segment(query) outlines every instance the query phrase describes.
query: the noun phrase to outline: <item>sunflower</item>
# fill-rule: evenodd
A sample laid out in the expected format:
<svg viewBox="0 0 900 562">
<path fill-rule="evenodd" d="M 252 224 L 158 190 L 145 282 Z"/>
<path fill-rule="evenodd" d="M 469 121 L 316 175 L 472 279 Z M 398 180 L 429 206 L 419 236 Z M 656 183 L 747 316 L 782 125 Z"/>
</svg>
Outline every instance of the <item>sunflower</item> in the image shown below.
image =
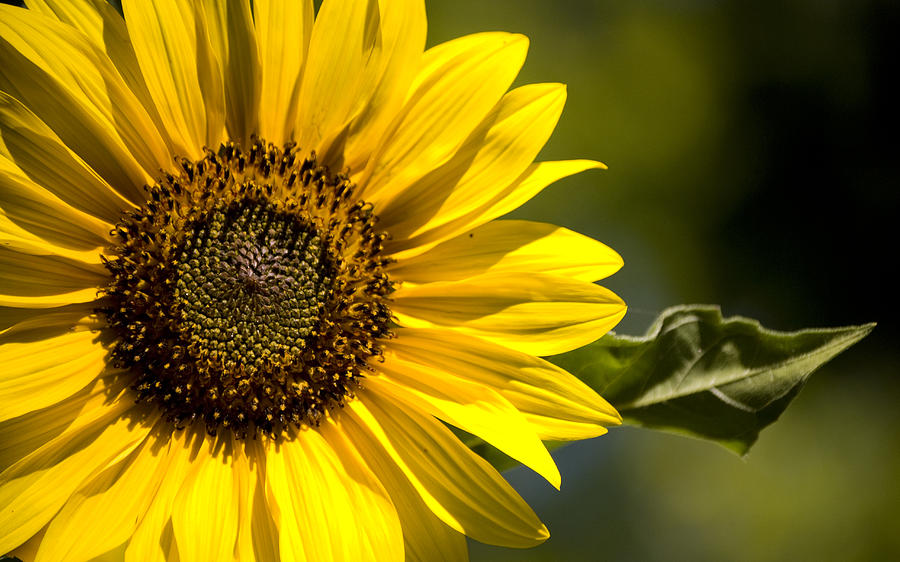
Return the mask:
<svg viewBox="0 0 900 562">
<path fill-rule="evenodd" d="M 526 56 L 527 38 L 507 33 L 472 34 L 425 50 L 426 19 L 422 0 L 326 0 L 316 15 L 311 0 L 124 0 L 123 15 L 102 0 L 27 0 L 29 9 L 0 5 L 0 464 L 0 553 L 14 551 L 37 560 L 331 560 L 466 559 L 465 537 L 514 548 L 535 545 L 549 537 L 546 527 L 494 468 L 464 445 L 459 436 L 472 433 L 560 487 L 560 474 L 542 441 L 595 437 L 621 420 L 610 405 L 573 376 L 540 358 L 582 346 L 607 332 L 625 313 L 621 299 L 594 283 L 622 266 L 619 256 L 601 243 L 551 224 L 499 219 L 557 179 L 603 165 L 589 160 L 533 162 L 560 116 L 566 94 L 560 84 L 532 84 L 509 90 Z"/>
</svg>

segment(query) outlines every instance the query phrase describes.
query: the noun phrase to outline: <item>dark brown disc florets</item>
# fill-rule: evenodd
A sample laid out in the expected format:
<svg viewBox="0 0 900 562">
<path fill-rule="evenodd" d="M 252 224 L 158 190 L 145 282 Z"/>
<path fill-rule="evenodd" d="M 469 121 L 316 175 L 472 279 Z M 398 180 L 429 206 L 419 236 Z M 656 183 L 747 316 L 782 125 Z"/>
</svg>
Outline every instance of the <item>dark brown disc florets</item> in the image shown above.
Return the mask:
<svg viewBox="0 0 900 562">
<path fill-rule="evenodd" d="M 371 360 L 382 353 L 382 340 L 391 336 L 387 297 L 393 288 L 383 269 L 388 260 L 380 255 L 385 235 L 377 231 L 371 206 L 354 197 L 354 186 L 345 175 L 333 175 L 317 164 L 314 156 L 300 160 L 290 144 L 283 151 L 256 141 L 246 154 L 230 143 L 196 163 L 180 159 L 178 174 L 170 174 L 148 190 L 147 203 L 127 213 L 114 231 L 117 256 L 105 263 L 112 275 L 102 310 L 116 338 L 111 351 L 115 365 L 133 372 L 138 400 L 156 404 L 176 426 L 203 420 L 211 433 L 225 427 L 242 437 L 260 432 L 277 438 L 293 427 L 317 423 L 323 415 L 352 396 Z"/>
</svg>

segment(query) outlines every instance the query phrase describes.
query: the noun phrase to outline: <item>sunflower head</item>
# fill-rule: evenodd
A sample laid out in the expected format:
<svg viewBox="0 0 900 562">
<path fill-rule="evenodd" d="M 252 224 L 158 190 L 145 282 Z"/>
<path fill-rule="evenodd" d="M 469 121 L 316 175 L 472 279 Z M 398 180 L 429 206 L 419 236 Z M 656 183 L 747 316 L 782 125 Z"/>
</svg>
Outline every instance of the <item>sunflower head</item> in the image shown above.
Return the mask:
<svg viewBox="0 0 900 562">
<path fill-rule="evenodd" d="M 610 405 L 574 376 L 540 358 L 576 348 L 600 337 L 622 318 L 625 303 L 595 282 L 620 268 L 622 258 L 601 243 L 553 224 L 499 219 L 560 178 L 604 165 L 588 160 L 533 162 L 561 114 L 567 91 L 561 84 L 533 84 L 510 90 L 529 46 L 522 35 L 478 33 L 426 49 L 423 0 L 325 0 L 316 14 L 311 0 L 124 0 L 122 14 L 103 0 L 30 0 L 28 9 L 0 5 L 0 362 L 0 551 L 34 548 L 38 562 L 108 557 L 128 560 L 335 560 L 466 559 L 465 536 L 501 546 L 528 547 L 546 539 L 549 531 L 496 470 L 466 447 L 448 425 L 481 438 L 560 487 L 560 474 L 542 441 L 593 438 L 622 419 Z"/>
<path fill-rule="evenodd" d="M 286 429 L 318 424 L 323 415 L 352 395 L 371 359 L 382 354 L 382 339 L 391 336 L 387 297 L 393 287 L 383 269 L 390 260 L 382 255 L 384 234 L 376 230 L 372 207 L 354 197 L 354 187 L 346 176 L 335 175 L 316 163 L 315 154 L 301 159 L 290 144 L 283 151 L 256 139 L 246 153 L 231 142 L 196 163 L 180 158 L 178 171 L 149 188 L 146 205 L 126 213 L 113 231 L 116 257 L 103 261 L 111 276 L 100 311 L 117 337 L 110 350 L 114 364 L 134 374 L 137 400 L 155 403 L 176 426 L 202 420 L 211 434 L 223 427 L 241 438 L 261 432 L 278 439 Z"/>
</svg>

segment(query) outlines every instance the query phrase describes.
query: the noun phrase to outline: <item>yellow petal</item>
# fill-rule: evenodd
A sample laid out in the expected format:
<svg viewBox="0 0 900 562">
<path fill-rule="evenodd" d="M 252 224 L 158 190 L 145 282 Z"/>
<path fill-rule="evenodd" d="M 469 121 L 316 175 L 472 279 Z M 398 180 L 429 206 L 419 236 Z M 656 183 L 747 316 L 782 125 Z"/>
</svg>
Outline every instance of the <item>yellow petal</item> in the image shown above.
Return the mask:
<svg viewBox="0 0 900 562">
<path fill-rule="evenodd" d="M 67 204 L 29 179 L 9 161 L 0 155 L 0 228 L 18 238 L 32 238 L 36 236 L 62 247 L 82 251 L 96 248 L 108 244 L 108 235 L 112 225 L 77 210 Z M 26 231 L 31 237 L 21 232 Z"/>
<path fill-rule="evenodd" d="M 120 38 L 119 32 L 124 30 L 124 22 L 120 16 L 117 20 L 109 15 L 116 12 L 113 6 L 102 0 L 29 0 L 27 5 L 28 9 L 72 26 L 82 32 L 97 46 L 105 46 L 104 33 L 104 28 L 115 33 L 113 37 Z M 121 22 L 122 28 L 118 28 L 117 21 Z M 127 40 L 127 35 L 123 38 Z"/>
<path fill-rule="evenodd" d="M 259 130 L 261 137 L 280 146 L 288 140 L 297 116 L 297 99 L 302 68 L 306 59 L 314 18 L 313 0 L 256 0 L 253 4 L 261 69 L 261 83 L 259 119 Z"/>
<path fill-rule="evenodd" d="M 6 343 L 0 346 L 0 364 L 4 365 L 0 380 L 0 422 L 45 407 L 63 400 L 83 388 L 102 372 L 106 365 L 105 358 L 107 351 L 97 341 L 98 334 L 86 331 L 68 333 L 44 340 L 21 343 Z"/>
<path fill-rule="evenodd" d="M 404 474 L 383 448 L 376 443 L 369 433 L 362 429 L 359 423 L 343 414 L 337 422 L 353 447 L 365 458 L 367 464 L 389 493 L 400 519 L 403 531 L 406 559 L 425 562 L 436 561 L 454 562 L 467 560 L 467 545 L 463 534 L 451 528 L 434 515 Z"/>
<path fill-rule="evenodd" d="M 298 104 L 299 112 L 295 135 L 301 148 L 322 151 L 322 142 L 335 136 L 350 120 L 359 100 L 361 86 L 365 83 L 367 58 L 371 55 L 378 32 L 378 19 L 379 13 L 377 0 L 327 0 L 322 5 L 315 20 L 309 45 L 309 50 L 299 92 Z"/>
<path fill-rule="evenodd" d="M 433 229 L 485 207 L 530 165 L 551 134 L 559 118 L 566 99 L 565 85 L 557 84 L 534 84 L 518 88 L 506 94 L 492 111 L 475 129 L 447 163 L 432 171 L 403 191 L 379 200 L 379 215 L 381 223 L 394 237 L 402 238 Z"/>
<path fill-rule="evenodd" d="M 354 433 L 354 443 L 366 455 L 371 448 L 381 447 L 400 469 L 431 511 L 449 526 L 481 542 L 512 547 L 529 547 L 543 542 L 550 534 L 531 509 L 490 464 L 467 448 L 439 421 L 414 409 L 395 405 L 388 399 L 369 391 L 360 393 L 359 398 L 349 404 L 341 423 L 358 425 Z"/>
<path fill-rule="evenodd" d="M 84 240 L 63 238 L 65 233 L 59 231 L 73 225 L 60 224 L 52 224 L 56 221 L 45 216 L 43 220 L 49 223 L 51 227 L 59 227 L 59 230 L 45 230 L 28 225 L 47 236 L 42 237 L 21 226 L 28 222 L 19 220 L 23 213 L 13 205 L 7 207 L 16 218 L 12 219 L 5 212 L 0 199 L 0 246 L 21 253 L 42 256 L 59 256 L 90 265 L 99 265 L 103 263 L 102 256 L 107 255 L 108 250 L 99 245 L 100 239 L 85 232 L 78 233 L 73 227 L 78 236 L 85 236 Z M 6 184 L 5 179 L 10 179 L 0 171 L 0 190 Z M 19 203 L 27 207 L 33 202 L 26 199 L 19 199 Z M 17 191 L 15 183 L 7 194 Z M 62 246 L 56 245 L 57 241 L 66 245 Z M 37 213 L 30 213 L 33 218 Z M 52 238 L 52 242 L 47 239 Z"/>
<path fill-rule="evenodd" d="M 47 525 L 27 541 L 12 551 L 8 553 L 9 557 L 17 558 L 20 560 L 27 560 L 29 561 L 34 559 L 47 528 Z"/>
<path fill-rule="evenodd" d="M 611 405 L 583 382 L 562 369 L 542 359 L 453 331 L 405 328 L 398 331 L 398 337 L 387 343 L 389 352 L 407 361 L 429 366 L 442 371 L 444 376 L 485 386 L 498 392 L 522 413 L 542 440 L 565 440 L 595 437 L 606 432 L 605 427 L 621 424 L 621 417 Z"/>
<path fill-rule="evenodd" d="M 0 306 L 0 335 L 8 329 L 18 323 L 28 320 L 45 312 L 45 309 L 36 309 L 16 308 L 4 307 Z M 77 306 L 84 306 L 82 305 L 74 305 Z"/>
<path fill-rule="evenodd" d="M 8 218 L 0 206 L 0 246 L 21 253 L 39 256 L 60 256 L 78 262 L 90 265 L 101 265 L 103 262 L 101 258 L 107 251 L 98 245 L 84 250 L 58 246 L 24 229 Z"/>
<path fill-rule="evenodd" d="M 70 498 L 50 524 L 45 538 L 34 562 L 57 562 L 67 560 L 91 560 L 126 543 L 145 514 L 171 464 L 170 443 L 160 444 L 155 440 L 147 439 L 122 462 L 103 471 L 80 487 Z"/>
<path fill-rule="evenodd" d="M 76 155 L 63 144 L 53 131 L 17 100 L 0 92 L 0 154 L 7 163 L 2 165 L 3 170 L 13 175 L 18 169 L 46 190 L 73 207 L 110 223 L 118 222 L 124 209 L 134 208 L 132 204 L 114 190 Z"/>
<path fill-rule="evenodd" d="M 516 209 L 534 197 L 549 185 L 561 179 L 587 170 L 596 169 L 606 170 L 607 166 L 603 163 L 591 160 L 569 160 L 565 161 L 552 161 L 535 163 L 530 166 L 495 199 L 490 206 L 483 209 L 476 215 L 481 224 L 510 212 Z"/>
<path fill-rule="evenodd" d="M 315 19 L 300 87 L 298 107 L 302 109 L 298 115 L 297 134 L 300 145 L 304 147 L 316 146 L 326 136 L 343 125 L 355 100 L 354 96 L 364 62 L 364 53 L 367 49 L 367 39 L 371 42 L 373 34 L 366 38 L 366 22 L 377 15 L 377 0 L 328 0 L 323 3 Z"/>
<path fill-rule="evenodd" d="M 210 2 L 204 2 L 211 45 L 216 56 L 222 73 L 225 95 L 226 128 L 231 139 L 240 142 L 244 147 L 249 146 L 250 135 L 256 132 L 260 95 L 260 62 L 250 4 L 242 0 L 214 0 Z"/>
<path fill-rule="evenodd" d="M 98 260 L 91 263 L 52 253 L 52 245 L 47 245 L 40 248 L 28 246 L 32 251 L 28 253 L 18 251 L 14 244 L 0 246 L 0 293 L 17 295 L 32 296 L 60 293 L 82 288 L 95 288 L 107 284 L 108 272 Z"/>
<path fill-rule="evenodd" d="M 489 273 L 461 281 L 432 283 L 400 288 L 392 296 L 394 302 L 392 309 L 401 325 L 414 328 L 443 327 L 485 339 L 529 354 L 543 356 L 566 352 L 598 339 L 622 319 L 626 308 L 621 299 L 605 288 L 589 283 L 546 274 L 522 274 Z"/>
<path fill-rule="evenodd" d="M 514 79 L 525 59 L 528 43 L 524 36 L 502 33 L 482 33 L 457 39 L 435 48 L 437 55 L 426 52 L 425 66 L 417 79 L 418 85 L 393 122 L 386 130 L 365 171 L 356 180 L 364 189 L 365 198 L 376 204 L 401 192 L 421 177 L 446 162 L 501 98 Z"/>
<path fill-rule="evenodd" d="M 153 121 L 160 136 L 167 144 L 166 149 L 171 150 L 167 132 L 162 126 L 146 85 L 122 16 L 107 0 L 29 0 L 27 5 L 29 9 L 58 20 L 79 30 L 91 41 L 105 52 L 130 90 L 138 99 Z M 160 162 L 162 168 L 167 169 L 171 161 L 168 157 L 165 162 Z M 155 169 L 146 170 L 154 174 Z"/>
<path fill-rule="evenodd" d="M 90 562 L 122 562 L 126 545 L 127 544 L 122 544 L 115 548 L 90 560 Z"/>
<path fill-rule="evenodd" d="M 170 135 L 177 153 L 196 159 L 200 157 L 203 146 L 216 147 L 221 140 L 224 127 L 224 91 L 218 65 L 209 42 L 204 12 L 196 9 L 195 4 L 189 0 L 123 0 L 122 5 L 129 34 L 146 83 L 164 126 Z"/>
<path fill-rule="evenodd" d="M 561 482 L 560 474 L 552 458 L 522 414 L 501 395 L 492 389 L 448 375 L 428 365 L 405 361 L 392 354 L 388 354 L 385 363 L 378 367 L 383 376 L 367 377 L 367 386 L 385 396 L 389 396 L 397 402 L 416 406 L 428 413 L 469 433 L 478 436 L 512 458 L 524 464 L 545 478 L 550 484 L 559 489 Z"/>
<path fill-rule="evenodd" d="M 85 421 L 77 421 L 64 432 L 28 456 L 9 467 L 0 476 L 0 551 L 7 552 L 32 536 L 53 517 L 82 482 L 104 468 L 112 461 L 136 447 L 146 436 L 154 420 L 150 419 L 147 423 L 137 423 L 127 414 L 134 409 L 133 400 L 120 399 L 111 405 L 94 412 L 84 414 Z"/>
<path fill-rule="evenodd" d="M 238 510 L 237 521 L 236 542 L 234 552 L 236 560 L 241 561 L 254 562 L 256 558 L 253 547 L 252 523 L 254 500 L 257 484 L 256 469 L 259 465 L 255 462 L 252 467 L 244 453 L 245 447 L 256 449 L 255 444 L 237 442 L 234 451 L 232 462 L 233 477 L 235 481 L 237 494 L 236 501 Z"/>
<path fill-rule="evenodd" d="M 402 533 L 396 512 L 385 490 L 358 455 L 344 444 L 336 429 L 324 423 L 321 429 L 301 430 L 296 439 L 268 448 L 266 478 L 280 510 L 280 549 L 283 560 L 403 560 Z"/>
<path fill-rule="evenodd" d="M 98 380 L 67 399 L 43 409 L 34 411 L 0 423 L 0 472 L 24 458 L 61 434 L 75 422 L 83 412 L 100 412 L 109 399 L 109 394 L 114 391 L 106 381 Z"/>
<path fill-rule="evenodd" d="M 488 223 L 440 244 L 420 255 L 389 265 L 391 277 L 405 282 L 424 283 L 439 281 L 455 281 L 486 273 L 521 272 L 553 274 L 577 280 L 591 282 L 610 276 L 621 268 L 623 261 L 617 253 L 602 243 L 562 227 L 550 224 L 515 220 L 502 220 Z"/>
<path fill-rule="evenodd" d="M 263 478 L 265 453 L 258 440 L 246 440 L 236 448 L 234 467 L 240 490 L 239 506 L 240 516 L 236 552 L 236 559 L 241 562 L 264 562 L 268 560 L 280 560 L 278 545 L 278 530 L 268 504 Z"/>
<path fill-rule="evenodd" d="M 411 83 L 421 62 L 425 43 L 427 25 L 423 0 L 378 0 L 379 17 L 377 21 L 372 23 L 376 35 L 371 43 L 371 53 L 367 56 L 355 106 L 351 111 L 353 118 L 347 141 L 344 164 L 354 170 L 363 169 L 375 146 L 405 100 Z"/>
<path fill-rule="evenodd" d="M 549 185 L 565 177 L 591 169 L 606 169 L 604 164 L 589 160 L 573 160 L 569 161 L 555 161 L 535 163 L 529 166 L 521 176 L 496 194 L 489 204 L 462 217 L 407 239 L 399 239 L 386 242 L 386 249 L 398 261 L 420 254 L 438 243 L 466 232 L 514 210 L 532 198 Z"/>
<path fill-rule="evenodd" d="M 262 480 L 257 483 L 253 499 L 251 529 L 253 552 L 257 561 L 262 562 L 269 560 L 281 560 L 279 545 L 279 532 L 275 520 L 276 516 L 272 512 L 277 509 L 274 501 L 270 502 L 264 488 L 264 484 Z"/>
<path fill-rule="evenodd" d="M 77 29 L 34 12 L 0 5 L 0 55 L 4 62 L 0 70 L 0 89 L 23 102 L 96 172 L 127 198 L 136 202 L 143 198 L 142 187 L 159 168 L 169 166 L 169 152 L 154 123 L 106 55 Z"/>
<path fill-rule="evenodd" d="M 165 474 L 161 481 L 151 504 L 140 521 L 126 548 L 124 560 L 128 562 L 169 562 L 177 559 L 177 550 L 171 523 L 172 510 L 175 499 L 186 479 L 198 466 L 191 461 L 199 455 L 206 437 L 205 431 L 196 431 L 189 429 L 174 433 L 168 444 L 168 456 L 165 461 L 166 465 Z M 176 556 L 170 558 L 170 550 Z"/>
<path fill-rule="evenodd" d="M 99 321 L 94 311 L 94 306 L 90 303 L 82 303 L 68 306 L 49 309 L 14 309 L 0 308 L 0 345 L 19 342 L 35 342 L 72 332 L 90 330 L 97 331 L 102 325 Z M 10 314 L 11 310 L 20 314 Z"/>
<path fill-rule="evenodd" d="M 217 438 L 218 449 L 214 452 L 207 447 L 201 447 L 197 456 L 192 462 L 197 465 L 184 482 L 175 499 L 172 509 L 172 524 L 180 558 L 187 560 L 230 560 L 233 556 L 237 535 L 239 512 L 239 483 L 232 465 L 233 461 L 232 440 L 229 435 Z"/>
<path fill-rule="evenodd" d="M 96 287 L 68 292 L 48 295 L 36 296 L 26 296 L 18 295 L 0 294 L 0 307 L 39 309 L 60 307 L 69 305 L 75 303 L 88 303 L 97 300 L 97 291 Z"/>
<path fill-rule="evenodd" d="M 7 306 L 31 308 L 42 308 L 96 300 L 98 296 L 98 288 L 106 283 L 107 275 L 102 265 L 90 264 L 55 255 L 35 255 L 18 252 L 6 247 L 0 247 L 0 306 Z"/>
</svg>

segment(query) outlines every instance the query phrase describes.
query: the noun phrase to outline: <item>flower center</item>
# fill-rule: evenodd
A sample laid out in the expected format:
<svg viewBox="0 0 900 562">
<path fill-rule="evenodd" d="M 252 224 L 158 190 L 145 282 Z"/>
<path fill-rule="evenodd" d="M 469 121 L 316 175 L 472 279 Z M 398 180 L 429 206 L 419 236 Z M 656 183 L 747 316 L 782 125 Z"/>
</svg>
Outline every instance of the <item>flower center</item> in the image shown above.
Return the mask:
<svg viewBox="0 0 900 562">
<path fill-rule="evenodd" d="M 218 205 L 186 226 L 189 233 L 175 263 L 176 281 L 174 300 L 181 315 L 181 326 L 196 355 L 208 361 L 217 360 L 225 370 L 241 369 L 253 373 L 266 369 L 267 364 L 298 356 L 306 341 L 318 327 L 336 277 L 335 264 L 315 227 L 295 214 L 279 211 L 269 202 L 244 199 Z"/>
<path fill-rule="evenodd" d="M 387 298 L 393 287 L 383 270 L 388 260 L 380 255 L 385 235 L 377 231 L 371 206 L 353 197 L 354 187 L 345 176 L 331 174 L 312 158 L 298 159 L 291 144 L 282 151 L 257 141 L 246 154 L 229 143 L 199 162 L 179 161 L 180 174 L 168 176 L 150 188 L 145 206 L 126 213 L 114 231 L 117 256 L 105 263 L 113 278 L 105 290 L 103 312 L 115 337 L 111 352 L 115 365 L 132 373 L 137 400 L 153 403 L 177 426 L 202 420 L 211 434 L 224 427 L 240 437 L 262 433 L 277 438 L 305 424 L 317 424 L 323 415 L 352 397 L 372 359 L 382 354 L 382 340 L 391 336 Z"/>
</svg>

